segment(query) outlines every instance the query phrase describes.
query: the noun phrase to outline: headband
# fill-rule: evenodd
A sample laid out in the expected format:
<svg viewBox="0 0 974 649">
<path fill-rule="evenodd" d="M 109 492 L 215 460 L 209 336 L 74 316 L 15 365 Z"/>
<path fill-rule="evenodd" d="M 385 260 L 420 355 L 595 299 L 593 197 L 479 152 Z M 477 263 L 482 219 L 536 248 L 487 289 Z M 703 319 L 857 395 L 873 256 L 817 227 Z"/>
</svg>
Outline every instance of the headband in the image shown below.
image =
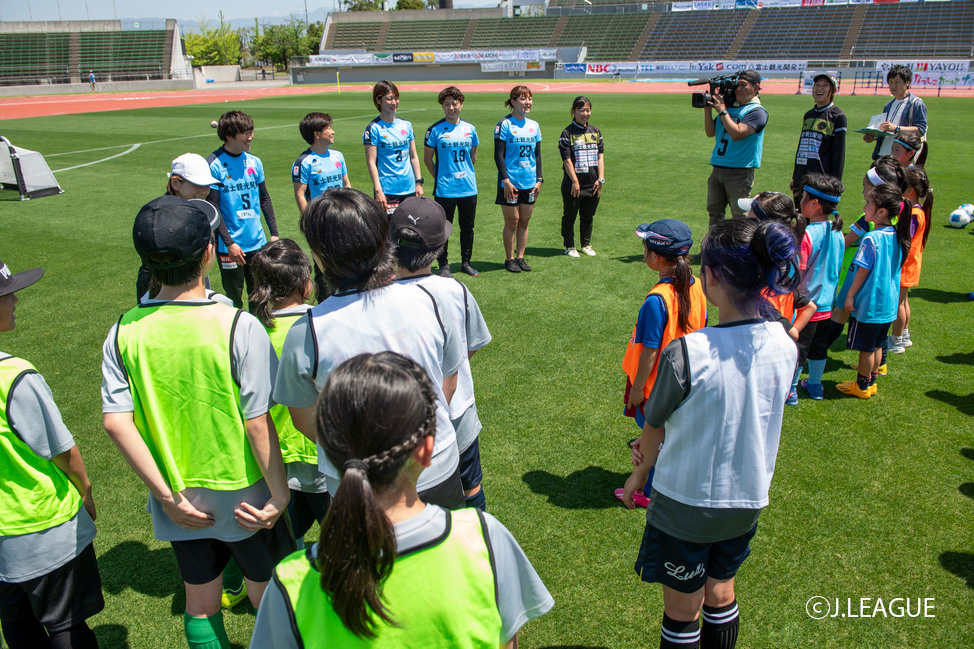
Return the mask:
<svg viewBox="0 0 974 649">
<path fill-rule="evenodd" d="M 763 221 L 770 220 L 770 218 L 760 205 L 756 199 L 751 205 L 751 209 L 759 221 Z"/>
<path fill-rule="evenodd" d="M 911 151 L 915 151 L 916 149 L 912 146 L 899 139 L 894 139 L 894 142 L 900 144 Z"/>
<path fill-rule="evenodd" d="M 867 177 L 871 183 L 874 187 L 885 184 L 885 182 L 879 175 L 875 170 L 875 168 L 870 168 L 867 172 Z"/>
<path fill-rule="evenodd" d="M 806 184 L 802 187 L 804 191 L 817 197 L 834 203 L 840 203 L 841 197 L 837 195 L 832 195 L 816 189 Z"/>
</svg>

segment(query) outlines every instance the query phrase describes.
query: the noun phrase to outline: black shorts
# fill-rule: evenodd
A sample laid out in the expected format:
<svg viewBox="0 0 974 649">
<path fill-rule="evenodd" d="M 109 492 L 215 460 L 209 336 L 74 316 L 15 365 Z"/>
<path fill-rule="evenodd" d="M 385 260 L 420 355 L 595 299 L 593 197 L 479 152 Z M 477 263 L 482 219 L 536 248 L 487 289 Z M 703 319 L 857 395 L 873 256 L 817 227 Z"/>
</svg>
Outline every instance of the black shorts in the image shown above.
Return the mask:
<svg viewBox="0 0 974 649">
<path fill-rule="evenodd" d="M 418 493 L 419 498 L 425 503 L 434 504 L 447 509 L 454 510 L 466 507 L 466 503 L 461 483 L 459 465 L 456 470 L 444 481 Z"/>
<path fill-rule="evenodd" d="M 394 195 L 386 194 L 387 214 L 391 216 L 400 203 L 407 198 L 415 196 L 415 192 L 410 194 L 400 195 Z"/>
<path fill-rule="evenodd" d="M 297 549 L 287 515 L 282 515 L 272 529 L 259 531 L 252 536 L 240 541 L 226 542 L 215 539 L 199 539 L 171 542 L 182 579 L 188 584 L 197 585 L 206 584 L 220 577 L 231 556 L 235 559 L 246 579 L 255 582 L 268 582 L 275 566 L 286 556 Z"/>
<path fill-rule="evenodd" d="M 460 479 L 464 492 L 469 491 L 482 483 L 482 470 L 479 447 L 479 436 L 473 442 L 467 449 L 460 454 Z"/>
<path fill-rule="evenodd" d="M 100 576 L 92 542 L 79 555 L 67 563 L 45 575 L 20 583 L 10 583 L 0 582 L 0 608 L 4 617 L 11 616 L 21 617 L 31 614 L 50 632 L 63 631 L 84 622 L 88 618 L 103 610 L 104 602 Z"/>
<path fill-rule="evenodd" d="M 847 341 L 847 348 L 863 352 L 871 352 L 882 347 L 887 338 L 888 332 L 892 322 L 883 324 L 877 323 L 861 323 L 854 317 L 850 317 L 849 322 Z"/>
<path fill-rule="evenodd" d="M 531 205 L 535 204 L 536 194 L 533 189 L 516 189 L 515 200 L 511 202 L 507 201 L 504 195 L 504 188 L 499 186 L 494 204 L 504 206 L 515 206 L 519 204 L 526 204 Z"/>
<path fill-rule="evenodd" d="M 756 526 L 744 534 L 734 538 L 711 543 L 698 543 L 681 540 L 666 533 L 647 523 L 635 567 L 642 580 L 651 583 L 657 582 L 685 594 L 693 593 L 703 588 L 708 578 L 720 581 L 734 577 L 740 566 L 750 553 L 749 542 L 756 532 Z"/>
</svg>

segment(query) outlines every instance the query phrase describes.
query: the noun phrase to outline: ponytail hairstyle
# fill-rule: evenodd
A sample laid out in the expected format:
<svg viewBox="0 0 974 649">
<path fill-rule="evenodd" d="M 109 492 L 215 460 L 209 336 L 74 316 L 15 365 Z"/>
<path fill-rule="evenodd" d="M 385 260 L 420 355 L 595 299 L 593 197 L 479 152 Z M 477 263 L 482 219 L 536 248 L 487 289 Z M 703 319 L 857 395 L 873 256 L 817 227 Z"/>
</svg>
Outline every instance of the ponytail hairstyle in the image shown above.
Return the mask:
<svg viewBox="0 0 974 649">
<path fill-rule="evenodd" d="M 275 319 L 272 312 L 275 305 L 297 294 L 304 298 L 311 278 L 311 265 L 306 255 L 294 240 L 283 238 L 267 244 L 256 253 L 251 261 L 251 269 L 254 281 L 254 294 L 253 299 L 257 307 L 255 315 L 267 329 L 274 329 Z"/>
<path fill-rule="evenodd" d="M 394 271 L 392 244 L 388 238 L 389 218 L 376 201 L 359 190 L 348 188 L 332 188 L 309 202 L 300 219 L 300 228 L 313 252 L 320 261 L 327 286 L 334 292 L 357 290 L 369 290 L 387 285 L 391 282 Z"/>
<path fill-rule="evenodd" d="M 388 624 L 396 625 L 382 599 L 383 583 L 391 573 L 396 556 L 396 539 L 392 524 L 378 503 L 377 494 L 396 487 L 408 466 L 413 450 L 436 431 L 434 390 L 425 371 L 412 360 L 391 351 L 375 354 L 361 354 L 343 362 L 325 380 L 316 407 L 317 440 L 330 461 L 337 467 L 344 467 L 341 484 L 322 523 L 317 562 L 321 577 L 321 587 L 329 596 L 335 612 L 348 630 L 360 638 L 375 639 L 381 620 Z"/>
<path fill-rule="evenodd" d="M 771 306 L 765 296 L 769 294 L 786 294 L 797 288 L 800 281 L 798 265 L 798 242 L 788 227 L 778 222 L 749 219 L 731 219 L 714 224 L 701 243 L 701 268 L 708 267 L 734 301 L 738 309 L 745 313 L 755 313 L 766 319 L 771 319 Z"/>
<path fill-rule="evenodd" d="M 791 229 L 797 241 L 802 241 L 807 224 L 805 218 L 796 208 L 791 197 L 779 192 L 762 192 L 757 195 L 752 203 L 752 210 L 759 221 L 771 220 L 782 224 Z"/>
<path fill-rule="evenodd" d="M 894 144 L 898 143 L 904 148 L 910 151 L 910 161 L 915 160 L 917 154 L 923 144 L 922 136 L 916 131 L 902 131 L 894 136 Z"/>
<path fill-rule="evenodd" d="M 911 188 L 916 194 L 918 201 L 922 201 L 921 209 L 923 210 L 925 217 L 925 222 L 922 240 L 922 246 L 926 246 L 927 240 L 932 224 L 932 213 L 934 201 L 933 189 L 931 189 L 929 179 L 923 167 L 919 166 L 915 166 L 906 170 L 907 178 Z"/>
<path fill-rule="evenodd" d="M 824 196 L 840 197 L 845 188 L 841 181 L 832 176 L 814 172 L 806 175 L 802 181 L 804 195 L 811 200 L 816 200 L 824 213 L 832 215 L 832 230 L 841 231 L 844 222 L 837 210 L 838 200 L 834 201 Z"/>
<path fill-rule="evenodd" d="M 686 333 L 690 333 L 689 325 L 690 309 L 690 287 L 693 280 L 688 258 L 688 254 L 680 255 L 671 255 L 650 247 L 645 239 L 644 244 L 646 249 L 653 252 L 674 268 L 673 284 L 678 300 L 678 311 L 677 316 L 679 328 Z"/>
<path fill-rule="evenodd" d="M 891 155 L 884 155 L 874 162 L 872 168 L 884 183 L 891 183 L 898 187 L 902 195 L 910 188 L 907 180 L 905 171 L 896 158 Z"/>
<path fill-rule="evenodd" d="M 913 224 L 912 209 L 909 201 L 905 201 L 896 187 L 885 184 L 873 188 L 866 194 L 866 201 L 873 204 L 877 208 L 886 210 L 889 219 L 892 224 L 895 220 L 896 237 L 901 249 L 901 265 L 906 258 L 911 245 Z"/>
<path fill-rule="evenodd" d="M 514 101 L 516 99 L 524 97 L 533 97 L 531 90 L 525 85 L 517 85 L 512 88 L 510 92 L 509 97 L 505 102 L 505 106 L 512 110 Z"/>
</svg>

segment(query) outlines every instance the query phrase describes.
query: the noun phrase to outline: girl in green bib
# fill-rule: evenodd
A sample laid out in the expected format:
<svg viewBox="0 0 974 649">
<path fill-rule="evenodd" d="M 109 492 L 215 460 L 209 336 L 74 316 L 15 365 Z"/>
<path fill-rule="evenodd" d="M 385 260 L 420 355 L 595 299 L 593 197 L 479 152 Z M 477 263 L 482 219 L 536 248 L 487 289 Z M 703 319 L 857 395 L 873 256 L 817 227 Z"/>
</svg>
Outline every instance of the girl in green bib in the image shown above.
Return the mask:
<svg viewBox="0 0 974 649">
<path fill-rule="evenodd" d="M 554 601 L 511 534 L 495 518 L 474 508 L 452 511 L 421 502 L 415 488 L 420 472 L 431 463 L 436 426 L 434 389 L 427 375 L 414 361 L 393 352 L 356 355 L 338 366 L 325 381 L 315 410 L 318 445 L 343 475 L 322 526 L 320 542 L 281 561 L 258 611 L 251 647 L 297 648 L 338 647 L 513 647 L 519 626 L 549 611 Z"/>
</svg>

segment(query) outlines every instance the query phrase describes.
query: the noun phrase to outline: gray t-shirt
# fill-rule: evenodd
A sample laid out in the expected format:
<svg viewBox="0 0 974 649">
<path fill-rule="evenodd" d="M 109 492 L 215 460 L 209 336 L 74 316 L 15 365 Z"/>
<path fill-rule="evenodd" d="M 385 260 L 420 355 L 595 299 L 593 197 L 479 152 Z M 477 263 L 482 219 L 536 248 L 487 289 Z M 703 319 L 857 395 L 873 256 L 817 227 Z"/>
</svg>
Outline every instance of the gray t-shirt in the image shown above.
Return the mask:
<svg viewBox="0 0 974 649">
<path fill-rule="evenodd" d="M 554 604 L 553 599 L 523 551 L 509 531 L 490 514 L 484 514 L 494 560 L 497 590 L 498 608 L 502 620 L 501 637 L 497 640 L 498 645 L 510 640 L 525 623 L 550 611 Z M 298 645 L 289 620 L 289 609 L 284 596 L 276 580 L 272 580 L 264 594 L 257 616 L 250 647 L 254 649 L 269 647 L 277 649 L 297 649 Z M 421 513 L 394 526 L 398 551 L 402 553 L 431 541 L 442 535 L 446 526 L 446 510 L 429 504 Z M 317 556 L 318 543 L 311 547 L 312 556 Z"/>
<path fill-rule="evenodd" d="M 76 515 L 69 520 L 54 527 L 34 533 L 0 537 L 0 580 L 11 583 L 19 583 L 42 576 L 72 560 L 94 540 L 97 530 L 86 510 L 82 506 Z M 38 456 L 49 460 L 75 447 L 75 441 L 63 422 L 49 386 L 40 374 L 32 372 L 25 375 L 8 395 L 6 418 L 20 439 Z M 8 354 L 0 353 L 0 359 L 9 358 Z"/>
<path fill-rule="evenodd" d="M 190 530 L 175 524 L 165 513 L 161 505 L 150 493 L 146 510 L 152 515 L 154 532 L 157 540 L 174 541 L 213 538 L 228 542 L 238 541 L 252 536 L 254 532 L 240 527 L 234 518 L 233 510 L 245 501 L 261 509 L 271 495 L 263 479 L 243 489 L 231 491 L 219 491 L 202 488 L 189 488 L 181 492 L 198 510 L 215 515 L 214 526 L 200 530 Z M 272 405 L 272 381 L 277 369 L 278 360 L 266 331 L 257 319 L 248 313 L 241 313 L 233 334 L 231 353 L 240 383 L 240 402 L 244 419 L 251 419 L 266 414 Z M 116 324 L 111 328 L 103 346 L 102 385 L 102 413 L 134 412 L 134 404 L 128 382 L 115 348 Z M 211 303 L 208 299 L 180 301 L 182 303 Z M 150 300 L 145 304 L 164 304 L 166 301 Z"/>
<path fill-rule="evenodd" d="M 654 488 L 647 511 L 647 520 L 650 524 L 672 536 L 694 543 L 709 543 L 740 536 L 754 527 L 757 522 L 761 509 L 704 508 L 686 505 L 659 493 Z M 681 404 L 689 392 L 691 381 L 691 369 L 688 364 L 685 342 L 680 337 L 666 346 L 660 355 L 656 381 L 644 407 L 645 420 L 650 426 L 664 427 L 668 418 Z M 729 323 L 736 326 L 742 322 Z"/>
</svg>

